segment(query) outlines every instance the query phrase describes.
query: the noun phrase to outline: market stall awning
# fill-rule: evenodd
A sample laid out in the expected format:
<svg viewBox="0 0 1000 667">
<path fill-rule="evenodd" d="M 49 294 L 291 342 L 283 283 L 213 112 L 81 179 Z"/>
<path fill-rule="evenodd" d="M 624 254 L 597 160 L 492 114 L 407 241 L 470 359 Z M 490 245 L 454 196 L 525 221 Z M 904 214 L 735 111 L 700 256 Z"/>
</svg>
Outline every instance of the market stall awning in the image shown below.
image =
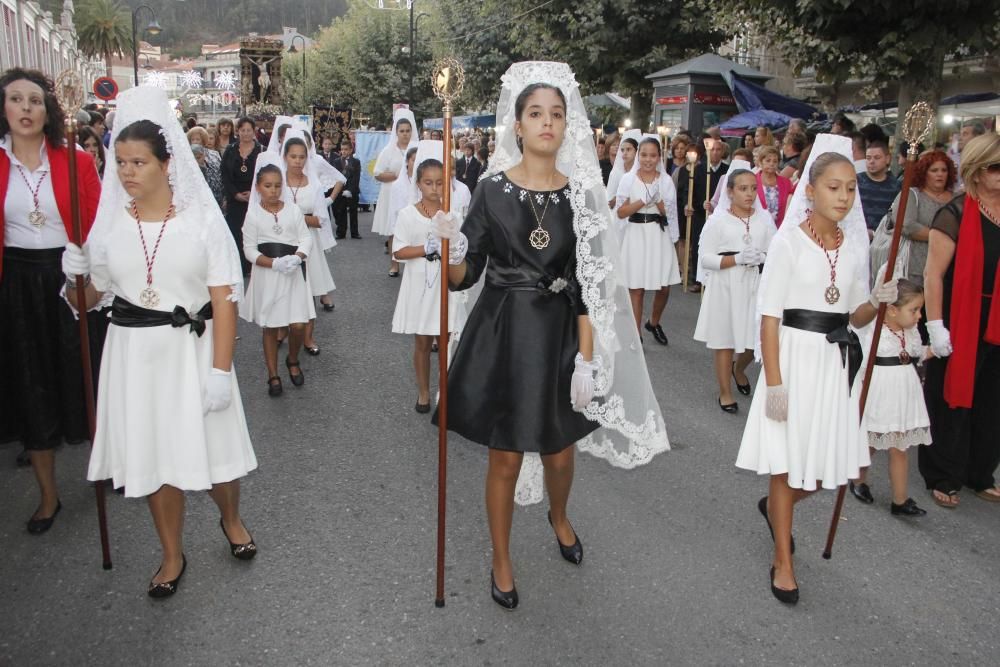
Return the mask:
<svg viewBox="0 0 1000 667">
<path fill-rule="evenodd" d="M 733 70 L 725 78 L 732 91 L 738 108 L 743 112 L 758 110 L 767 110 L 781 113 L 791 118 L 800 118 L 808 120 L 819 114 L 817 109 L 804 102 L 767 89 L 762 85 L 741 76 Z"/>
<path fill-rule="evenodd" d="M 779 112 L 762 109 L 758 109 L 736 115 L 719 125 L 720 129 L 725 136 L 737 136 L 748 130 L 761 126 L 765 126 L 773 130 L 783 128 L 787 126 L 792 117 Z"/>
</svg>

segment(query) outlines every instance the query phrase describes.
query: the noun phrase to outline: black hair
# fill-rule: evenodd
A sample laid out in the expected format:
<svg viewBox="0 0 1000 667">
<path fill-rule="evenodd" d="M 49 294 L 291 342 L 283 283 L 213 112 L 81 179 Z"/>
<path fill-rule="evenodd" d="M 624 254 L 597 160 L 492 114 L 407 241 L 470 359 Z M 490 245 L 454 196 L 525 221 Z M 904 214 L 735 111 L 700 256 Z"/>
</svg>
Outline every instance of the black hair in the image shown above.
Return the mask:
<svg viewBox="0 0 1000 667">
<path fill-rule="evenodd" d="M 852 140 L 853 146 L 854 148 L 858 148 L 863 151 L 867 149 L 867 139 L 864 134 L 856 131 L 852 131 L 846 135 Z"/>
<path fill-rule="evenodd" d="M 106 161 L 105 148 L 101 139 L 93 128 L 89 126 L 80 126 L 77 131 L 77 141 L 80 146 L 85 146 L 86 142 L 91 139 L 95 141 L 98 149 L 98 170 L 100 175 L 103 176 Z"/>
<path fill-rule="evenodd" d="M 481 146 L 477 152 L 477 157 L 485 166 L 489 159 L 489 149 L 485 146 Z"/>
<path fill-rule="evenodd" d="M 238 130 L 245 124 L 250 124 L 251 128 L 256 129 L 256 125 L 254 119 L 245 116 L 238 119 L 235 124 L 235 129 Z"/>
<path fill-rule="evenodd" d="M 417 147 L 412 147 L 407 150 L 407 151 L 405 155 L 405 160 L 407 161 L 416 154 L 417 150 L 418 150 Z"/>
<path fill-rule="evenodd" d="M 417 167 L 415 173 L 416 180 L 419 181 L 426 170 L 433 168 L 439 168 L 443 170 L 443 165 L 441 161 L 432 158 L 422 161 Z"/>
<path fill-rule="evenodd" d="M 867 149 L 876 148 L 883 150 L 888 156 L 890 153 L 888 145 L 886 141 L 880 139 L 876 139 L 868 142 Z"/>
<path fill-rule="evenodd" d="M 255 184 L 259 184 L 264 176 L 268 174 L 277 174 L 280 178 L 282 174 L 281 170 L 276 164 L 267 164 L 259 169 L 255 177 Z"/>
<path fill-rule="evenodd" d="M 923 288 L 919 285 L 905 278 L 900 278 L 897 282 L 898 295 L 897 300 L 891 304 L 896 307 L 901 307 L 914 298 L 919 296 L 923 296 L 924 292 Z"/>
<path fill-rule="evenodd" d="M 283 155 L 287 156 L 289 152 L 291 147 L 298 145 L 298 146 L 302 146 L 308 156 L 308 149 L 304 140 L 298 137 L 293 137 L 284 143 Z"/>
<path fill-rule="evenodd" d="M 345 138 L 341 140 L 339 145 L 342 147 L 345 146 L 349 146 L 352 150 L 353 152 L 354 147 L 352 142 L 347 138 Z"/>
<path fill-rule="evenodd" d="M 853 168 L 853 162 L 841 153 L 831 151 L 819 155 L 814 161 L 809 172 L 809 182 L 814 185 L 817 181 L 828 168 L 834 164 L 841 163 L 849 165 Z"/>
<path fill-rule="evenodd" d="M 726 183 L 726 189 L 732 191 L 735 187 L 735 183 L 737 178 L 743 175 L 750 175 L 756 178 L 752 171 L 740 168 L 731 171 L 728 173 Z"/>
<path fill-rule="evenodd" d="M 276 128 L 275 133 L 279 141 L 282 141 L 287 130 L 291 128 L 291 124 L 281 124 Z"/>
<path fill-rule="evenodd" d="M 546 83 L 539 82 L 528 85 L 520 92 L 515 100 L 515 120 L 520 121 L 528 100 L 536 91 L 545 89 L 552 90 L 556 92 L 566 110 L 567 106 L 565 97 L 561 89 L 554 85 Z M 519 149 L 523 151 L 523 141 L 518 137 L 516 141 Z"/>
<path fill-rule="evenodd" d="M 90 119 L 88 125 L 92 126 L 97 123 L 106 124 L 105 117 L 100 113 L 96 111 L 88 112 Z"/>
<path fill-rule="evenodd" d="M 619 143 L 623 144 L 627 143 L 632 145 L 633 148 L 637 151 L 638 151 L 638 142 L 634 139 L 630 137 L 624 139 Z"/>
<path fill-rule="evenodd" d="M 161 132 L 161 126 L 149 120 L 144 119 L 132 123 L 121 130 L 115 140 L 115 144 L 127 141 L 138 141 L 145 142 L 155 157 L 161 162 L 169 162 L 170 156 L 165 138 Z"/>
<path fill-rule="evenodd" d="M 408 118 L 400 118 L 396 123 L 396 130 L 398 131 L 400 125 L 404 124 L 404 123 L 412 129 L 412 125 Z"/>
<path fill-rule="evenodd" d="M 807 143 L 807 139 L 805 135 L 799 132 L 793 132 L 786 134 L 785 139 L 797 152 L 801 153 L 806 147 Z"/>
<path fill-rule="evenodd" d="M 8 85 L 19 80 L 26 80 L 37 85 L 42 88 L 46 114 L 46 122 L 43 129 L 43 133 L 50 144 L 54 146 L 63 145 L 65 117 L 55 93 L 55 87 L 53 81 L 41 71 L 14 67 L 4 72 L 0 79 L 0 104 L 5 104 L 5 90 Z M 10 132 L 10 127 L 5 114 L 0 114 L 0 136 L 5 135 Z"/>
<path fill-rule="evenodd" d="M 660 143 L 657 139 L 650 137 L 646 137 L 641 140 L 638 144 L 637 152 L 645 145 L 655 145 L 656 148 L 659 155 L 662 155 L 662 147 Z"/>
</svg>

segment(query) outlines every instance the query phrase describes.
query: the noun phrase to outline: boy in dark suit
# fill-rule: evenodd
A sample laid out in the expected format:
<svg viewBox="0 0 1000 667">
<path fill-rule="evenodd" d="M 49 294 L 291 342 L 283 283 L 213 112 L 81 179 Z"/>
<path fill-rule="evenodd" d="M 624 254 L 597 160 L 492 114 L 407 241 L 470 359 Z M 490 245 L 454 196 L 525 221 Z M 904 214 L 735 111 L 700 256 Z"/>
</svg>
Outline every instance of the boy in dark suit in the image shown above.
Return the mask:
<svg viewBox="0 0 1000 667">
<path fill-rule="evenodd" d="M 343 174 L 347 181 L 341 193 L 334 202 L 334 216 L 336 227 L 336 239 L 345 239 L 349 216 L 351 236 L 354 239 L 361 239 L 358 229 L 358 201 L 360 193 L 360 187 L 361 165 L 359 160 L 353 156 L 353 144 L 347 139 L 343 139 L 340 145 L 340 153 L 333 158 L 333 166 Z"/>
</svg>

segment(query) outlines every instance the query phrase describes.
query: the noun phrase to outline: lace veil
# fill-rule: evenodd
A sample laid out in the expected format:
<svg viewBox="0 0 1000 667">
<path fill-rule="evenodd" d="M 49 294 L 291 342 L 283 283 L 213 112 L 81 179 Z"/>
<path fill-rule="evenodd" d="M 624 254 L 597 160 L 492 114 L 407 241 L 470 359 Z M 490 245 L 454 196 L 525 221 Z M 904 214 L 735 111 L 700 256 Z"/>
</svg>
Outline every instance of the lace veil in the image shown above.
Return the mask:
<svg viewBox="0 0 1000 667">
<path fill-rule="evenodd" d="M 806 194 L 806 185 L 810 183 L 810 171 L 815 160 L 824 153 L 833 152 L 841 154 L 853 164 L 852 140 L 848 137 L 830 134 L 819 134 L 815 141 L 781 225 L 772 240 L 772 244 L 785 241 L 789 235 L 796 233 L 799 227 L 805 220 L 811 203 Z M 844 248 L 853 254 L 856 273 L 854 278 L 866 286 L 870 285 L 869 276 L 869 240 L 860 195 L 856 192 L 852 207 L 838 224 L 844 234 Z M 756 311 L 757 327 L 757 342 L 755 354 L 757 361 L 761 360 L 760 341 L 760 329 L 762 302 L 770 276 L 765 265 L 759 288 Z M 785 275 L 777 279 L 788 279 Z M 722 204 L 720 197 L 720 209 Z"/>
<path fill-rule="evenodd" d="M 569 178 L 575 232 L 577 237 L 577 275 L 583 300 L 587 307 L 594 332 L 594 356 L 602 363 L 595 380 L 595 398 L 583 411 L 587 418 L 600 424 L 601 428 L 577 443 L 579 449 L 605 460 L 616 467 L 631 468 L 647 463 L 657 454 L 669 449 L 669 442 L 660 409 L 652 389 L 627 290 L 621 274 L 618 237 L 613 225 L 589 121 L 574 74 L 567 64 L 553 62 L 523 62 L 512 65 L 502 77 L 502 87 L 497 107 L 497 135 L 495 152 L 489 163 L 485 178 L 509 170 L 522 160 L 515 133 L 515 100 L 523 89 L 532 83 L 546 83 L 560 88 L 567 102 L 566 132 L 557 156 L 557 169 Z M 537 454 L 525 454 L 515 497 L 519 505 L 541 502 L 543 492 L 541 460 Z"/>
<path fill-rule="evenodd" d="M 179 226 L 186 233 L 194 234 L 208 249 L 227 249 L 217 257 L 221 259 L 225 281 L 232 288 L 231 301 L 241 301 L 243 293 L 243 279 L 239 253 L 221 210 L 212 193 L 199 167 L 175 112 L 170 106 L 165 90 L 156 87 L 140 86 L 121 92 L 117 98 L 116 118 L 106 155 L 106 164 L 112 167 L 116 164 L 115 143 L 121 131 L 138 121 L 148 120 L 159 126 L 170 156 L 168 177 L 177 216 L 186 212 L 199 222 L 197 226 Z M 102 180 L 102 190 L 94 225 L 88 237 L 88 247 L 98 253 L 103 251 L 105 238 L 115 217 L 130 206 L 131 198 L 122 185 L 116 169 L 108 167 Z"/>
<path fill-rule="evenodd" d="M 642 132 L 638 129 L 629 129 L 623 135 L 609 176 L 608 181 L 608 191 L 609 199 L 616 197 L 618 186 L 623 176 L 627 173 L 624 164 L 624 159 L 621 150 L 621 146 L 625 139 L 632 139 L 638 143 L 642 137 Z"/>
</svg>

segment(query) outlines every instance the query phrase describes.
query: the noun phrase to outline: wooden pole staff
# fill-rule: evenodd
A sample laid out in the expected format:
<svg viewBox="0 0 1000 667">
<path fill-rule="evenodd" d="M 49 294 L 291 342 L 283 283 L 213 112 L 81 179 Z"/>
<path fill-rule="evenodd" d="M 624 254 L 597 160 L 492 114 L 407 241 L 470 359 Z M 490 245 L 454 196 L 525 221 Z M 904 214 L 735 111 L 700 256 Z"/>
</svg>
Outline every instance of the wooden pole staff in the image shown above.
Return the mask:
<svg viewBox="0 0 1000 667">
<path fill-rule="evenodd" d="M 81 108 L 84 97 L 82 82 L 78 74 L 72 70 L 66 70 L 57 78 L 56 93 L 66 118 L 66 137 L 68 157 L 69 186 L 73 236 L 73 242 L 83 248 L 84 240 L 80 211 L 76 153 L 76 113 Z M 96 430 L 96 411 L 87 310 L 84 304 L 78 302 L 81 367 L 83 378 L 85 405 L 88 423 L 89 439 L 93 443 Z M 112 569 L 106 513 L 105 484 L 104 480 L 94 483 L 99 527 L 103 569 L 108 570 Z M 85 299 L 85 277 L 78 275 L 76 279 L 76 293 L 79 299 Z"/>
<path fill-rule="evenodd" d="M 441 239 L 441 259 L 442 263 L 440 293 L 439 347 L 438 459 L 437 538 L 435 606 L 441 608 L 445 606 L 444 579 L 445 562 L 446 508 L 448 391 L 449 298 L 448 263 L 450 244 L 448 239 Z M 452 58 L 443 58 L 435 67 L 432 77 L 433 92 L 443 102 L 443 145 L 444 189 L 442 210 L 446 213 L 450 212 L 452 172 L 452 104 L 461 94 L 464 83 L 464 71 L 460 63 Z"/>
<path fill-rule="evenodd" d="M 904 134 L 909 145 L 899 203 L 886 268 L 885 281 L 891 280 L 893 276 L 910 189 L 913 179 L 918 152 L 918 146 L 932 130 L 934 119 L 933 109 L 925 102 L 916 102 L 905 115 Z M 886 304 L 882 303 L 878 308 L 871 344 L 864 373 L 859 409 L 859 419 L 864 414 L 877 351 L 886 310 Z M 826 544 L 822 555 L 824 559 L 830 560 L 845 497 L 846 485 L 841 485 L 838 490 Z"/>
<path fill-rule="evenodd" d="M 686 232 L 684 245 L 685 253 L 683 271 L 683 283 L 682 288 L 684 292 L 687 292 L 689 287 L 690 267 L 690 262 L 692 247 L 693 213 L 688 213 L 686 217 Z M 690 150 L 686 155 L 688 163 L 686 167 L 688 174 L 688 186 L 687 209 L 693 212 L 694 183 L 695 165 L 698 155 L 696 151 Z"/>
</svg>

